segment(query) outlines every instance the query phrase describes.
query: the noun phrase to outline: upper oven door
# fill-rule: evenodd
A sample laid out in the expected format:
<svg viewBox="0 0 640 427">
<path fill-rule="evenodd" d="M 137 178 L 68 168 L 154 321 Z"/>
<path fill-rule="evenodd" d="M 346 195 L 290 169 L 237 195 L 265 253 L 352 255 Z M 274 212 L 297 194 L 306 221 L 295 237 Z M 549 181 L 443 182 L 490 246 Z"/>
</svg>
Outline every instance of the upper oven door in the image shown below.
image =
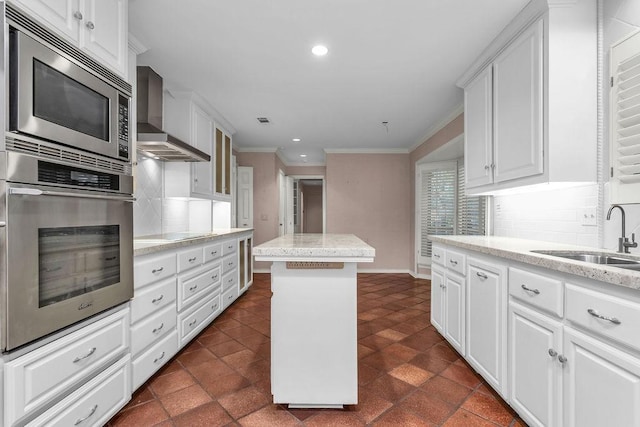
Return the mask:
<svg viewBox="0 0 640 427">
<path fill-rule="evenodd" d="M 118 90 L 54 51 L 30 37 L 19 31 L 10 31 L 10 85 L 9 126 L 11 131 L 27 134 L 83 150 L 115 158 L 128 160 L 128 123 L 129 99 L 121 94 Z"/>
<path fill-rule="evenodd" d="M 132 197 L 44 186 L 31 186 L 7 183 L 5 188 L 7 204 L 6 235 L 7 274 L 6 317 L 6 348 L 11 350 L 131 299 L 133 292 L 133 256 Z"/>
</svg>

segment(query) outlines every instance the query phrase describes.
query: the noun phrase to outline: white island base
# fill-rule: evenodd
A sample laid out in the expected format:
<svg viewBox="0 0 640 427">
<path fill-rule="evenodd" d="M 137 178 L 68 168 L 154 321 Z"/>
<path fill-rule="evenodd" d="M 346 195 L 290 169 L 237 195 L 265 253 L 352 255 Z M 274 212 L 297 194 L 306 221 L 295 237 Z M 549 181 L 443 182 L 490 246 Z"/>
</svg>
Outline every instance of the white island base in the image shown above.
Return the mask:
<svg viewBox="0 0 640 427">
<path fill-rule="evenodd" d="M 357 313 L 357 262 L 372 262 L 375 251 L 355 236 L 348 236 L 366 247 L 367 251 L 356 256 L 348 252 L 335 252 L 329 257 L 321 250 L 313 256 L 307 252 L 302 256 L 270 253 L 266 248 L 259 246 L 253 249 L 257 260 L 273 260 L 271 271 L 271 387 L 274 404 L 288 404 L 290 408 L 337 408 L 358 403 Z M 326 239 L 326 235 L 311 235 Z M 307 240 L 310 235 L 304 235 Z"/>
</svg>

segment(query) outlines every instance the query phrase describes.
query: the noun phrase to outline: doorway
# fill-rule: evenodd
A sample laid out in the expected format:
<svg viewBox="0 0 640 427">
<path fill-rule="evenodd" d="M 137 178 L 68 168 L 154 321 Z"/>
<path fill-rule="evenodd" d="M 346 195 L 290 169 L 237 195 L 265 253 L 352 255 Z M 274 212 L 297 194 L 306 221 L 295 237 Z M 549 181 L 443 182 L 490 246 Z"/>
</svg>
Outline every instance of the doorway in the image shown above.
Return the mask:
<svg viewBox="0 0 640 427">
<path fill-rule="evenodd" d="M 323 176 L 285 176 L 283 173 L 280 177 L 280 213 L 281 233 L 324 233 L 326 228 L 326 194 L 325 181 Z"/>
</svg>

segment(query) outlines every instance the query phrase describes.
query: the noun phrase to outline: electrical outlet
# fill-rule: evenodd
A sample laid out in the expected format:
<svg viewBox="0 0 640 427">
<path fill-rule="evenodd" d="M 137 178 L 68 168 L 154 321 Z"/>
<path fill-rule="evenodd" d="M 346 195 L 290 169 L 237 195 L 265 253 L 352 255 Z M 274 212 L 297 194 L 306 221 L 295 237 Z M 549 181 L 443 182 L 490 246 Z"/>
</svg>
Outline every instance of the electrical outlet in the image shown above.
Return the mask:
<svg viewBox="0 0 640 427">
<path fill-rule="evenodd" d="M 578 211 L 579 219 L 583 226 L 597 226 L 596 207 L 590 207 L 588 208 L 583 208 Z"/>
</svg>

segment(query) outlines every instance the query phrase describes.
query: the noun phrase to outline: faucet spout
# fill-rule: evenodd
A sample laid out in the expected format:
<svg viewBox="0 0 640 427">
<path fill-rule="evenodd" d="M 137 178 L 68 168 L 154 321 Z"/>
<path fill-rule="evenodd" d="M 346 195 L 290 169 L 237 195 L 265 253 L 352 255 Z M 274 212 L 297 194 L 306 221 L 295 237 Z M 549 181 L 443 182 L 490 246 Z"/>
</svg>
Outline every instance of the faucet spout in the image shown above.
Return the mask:
<svg viewBox="0 0 640 427">
<path fill-rule="evenodd" d="M 622 230 L 621 229 L 622 234 L 621 235 L 623 239 L 624 239 L 626 235 L 625 230 L 625 212 L 622 206 L 617 204 L 613 204 L 608 211 L 606 218 L 608 220 L 610 220 L 613 209 L 616 208 L 620 209 L 622 218 L 621 220 Z"/>
</svg>

